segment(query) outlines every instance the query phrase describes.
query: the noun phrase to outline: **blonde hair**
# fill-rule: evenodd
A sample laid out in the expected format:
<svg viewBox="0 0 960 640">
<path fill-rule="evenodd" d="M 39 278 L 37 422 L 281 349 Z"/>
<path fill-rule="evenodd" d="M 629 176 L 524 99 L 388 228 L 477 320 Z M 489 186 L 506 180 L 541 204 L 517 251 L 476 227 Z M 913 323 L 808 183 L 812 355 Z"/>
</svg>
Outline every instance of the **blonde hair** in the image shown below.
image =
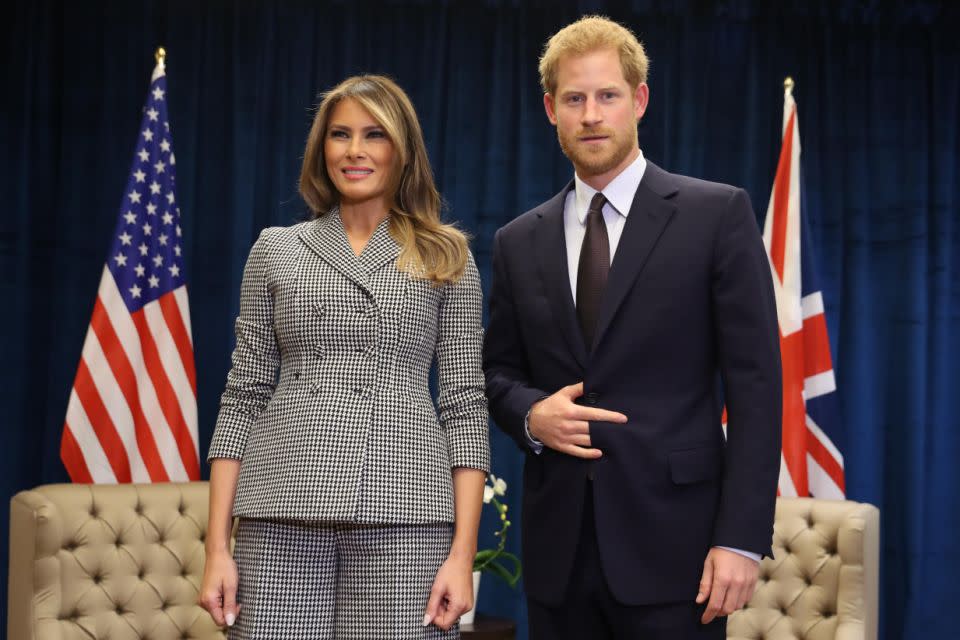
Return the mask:
<svg viewBox="0 0 960 640">
<path fill-rule="evenodd" d="M 346 99 L 355 100 L 378 122 L 393 145 L 396 153 L 392 182 L 388 188 L 391 213 L 389 221 L 391 235 L 402 248 L 397 263 L 398 268 L 420 278 L 439 284 L 456 282 L 464 272 L 468 258 L 467 236 L 453 225 L 442 223 L 440 219 L 441 198 L 435 186 L 421 129 L 413 105 L 404 91 L 392 79 L 379 75 L 359 75 L 347 79 L 322 96 L 307 141 L 300 178 L 300 193 L 316 219 L 325 215 L 339 203 L 340 195 L 327 173 L 324 155 L 324 144 L 331 114 L 338 103 Z"/>
<path fill-rule="evenodd" d="M 624 77 L 632 89 L 647 81 L 649 61 L 643 46 L 629 29 L 603 16 L 586 16 L 565 27 L 552 36 L 547 42 L 539 62 L 539 69 L 541 86 L 546 93 L 553 95 L 557 88 L 557 74 L 559 63 L 564 57 L 582 55 L 596 50 L 611 49 L 618 51 Z"/>
</svg>

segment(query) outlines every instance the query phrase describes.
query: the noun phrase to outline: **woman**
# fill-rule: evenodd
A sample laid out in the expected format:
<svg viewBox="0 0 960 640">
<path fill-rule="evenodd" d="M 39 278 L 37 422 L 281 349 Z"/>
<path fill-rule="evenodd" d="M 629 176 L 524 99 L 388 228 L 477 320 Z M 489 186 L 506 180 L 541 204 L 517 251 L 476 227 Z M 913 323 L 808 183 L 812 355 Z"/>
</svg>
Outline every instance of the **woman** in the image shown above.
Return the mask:
<svg viewBox="0 0 960 640">
<path fill-rule="evenodd" d="M 479 276 L 463 233 L 439 221 L 440 204 L 415 111 L 405 93 L 387 77 L 368 75 L 349 78 L 323 97 L 308 137 L 299 188 L 315 218 L 289 228 L 266 228 L 252 249 L 244 272 L 234 354 L 211 446 L 210 512 L 206 564 L 199 601 L 233 638 L 458 638 L 457 617 L 472 607 L 472 573 L 485 474 L 489 466 L 486 401 L 481 363 L 481 293 Z M 437 361 L 439 396 L 435 409 L 428 387 L 429 369 Z M 240 517 L 234 561 L 228 550 L 232 516 Z"/>
</svg>

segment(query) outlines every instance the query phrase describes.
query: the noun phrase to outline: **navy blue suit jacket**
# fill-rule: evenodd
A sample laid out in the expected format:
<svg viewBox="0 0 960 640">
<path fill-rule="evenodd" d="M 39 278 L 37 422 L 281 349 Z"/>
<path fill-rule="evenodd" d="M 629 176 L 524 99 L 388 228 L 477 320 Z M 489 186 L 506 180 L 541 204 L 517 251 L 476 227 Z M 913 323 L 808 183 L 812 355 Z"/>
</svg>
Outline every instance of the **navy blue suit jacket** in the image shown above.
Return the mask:
<svg viewBox="0 0 960 640">
<path fill-rule="evenodd" d="M 495 236 L 489 322 L 484 347 L 484 365 L 492 418 L 525 452 L 522 528 L 522 551 L 527 595 L 550 606 L 563 602 L 580 533 L 584 491 L 592 489 L 603 570 L 614 597 L 629 606 L 695 599 L 706 553 L 717 544 L 769 555 L 780 459 L 782 390 L 777 316 L 770 269 L 748 196 L 742 189 L 671 174 L 648 162 L 616 251 L 603 296 L 595 346 L 589 351 L 581 337 L 569 284 L 563 224 L 564 201 L 571 184 L 553 198 L 502 227 Z M 602 458 L 592 462 L 545 449 L 539 456 L 530 451 L 523 432 L 524 417 L 536 399 L 583 380 L 582 403 L 625 413 L 627 424 L 590 423 L 591 444 L 604 452 Z M 728 407 L 729 437 L 725 442 L 721 427 L 722 403 Z"/>
</svg>

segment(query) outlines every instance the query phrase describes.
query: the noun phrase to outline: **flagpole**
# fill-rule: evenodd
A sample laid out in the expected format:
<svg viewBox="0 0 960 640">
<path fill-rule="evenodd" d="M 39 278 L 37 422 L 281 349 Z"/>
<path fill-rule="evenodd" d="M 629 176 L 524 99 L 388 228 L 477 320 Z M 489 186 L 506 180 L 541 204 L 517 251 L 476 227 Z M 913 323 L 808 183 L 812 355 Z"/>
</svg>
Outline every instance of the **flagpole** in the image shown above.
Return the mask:
<svg viewBox="0 0 960 640">
<path fill-rule="evenodd" d="M 791 94 L 794 87 L 794 81 L 791 76 L 787 76 L 783 81 L 783 85 L 785 93 Z"/>
<path fill-rule="evenodd" d="M 156 49 L 155 56 L 156 61 L 158 65 L 165 68 L 165 59 L 166 53 L 165 48 L 161 46 Z"/>
</svg>

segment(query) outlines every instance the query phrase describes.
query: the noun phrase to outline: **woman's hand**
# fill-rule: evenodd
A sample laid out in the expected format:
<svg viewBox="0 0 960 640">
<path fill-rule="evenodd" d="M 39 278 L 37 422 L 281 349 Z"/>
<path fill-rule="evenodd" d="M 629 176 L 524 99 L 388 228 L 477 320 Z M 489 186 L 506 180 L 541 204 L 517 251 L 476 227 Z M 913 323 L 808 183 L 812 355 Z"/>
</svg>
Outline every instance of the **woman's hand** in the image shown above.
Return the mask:
<svg viewBox="0 0 960 640">
<path fill-rule="evenodd" d="M 472 579 L 473 555 L 452 553 L 443 564 L 436 575 L 426 609 L 423 623 L 425 627 L 431 623 L 441 629 L 448 630 L 456 623 L 461 615 L 473 608 L 473 584 Z"/>
<path fill-rule="evenodd" d="M 228 551 L 219 551 L 207 554 L 198 601 L 201 607 L 208 611 L 219 626 L 233 626 L 239 611 L 239 606 L 236 601 L 236 597 L 238 581 L 238 571 L 234 560 Z"/>
</svg>

